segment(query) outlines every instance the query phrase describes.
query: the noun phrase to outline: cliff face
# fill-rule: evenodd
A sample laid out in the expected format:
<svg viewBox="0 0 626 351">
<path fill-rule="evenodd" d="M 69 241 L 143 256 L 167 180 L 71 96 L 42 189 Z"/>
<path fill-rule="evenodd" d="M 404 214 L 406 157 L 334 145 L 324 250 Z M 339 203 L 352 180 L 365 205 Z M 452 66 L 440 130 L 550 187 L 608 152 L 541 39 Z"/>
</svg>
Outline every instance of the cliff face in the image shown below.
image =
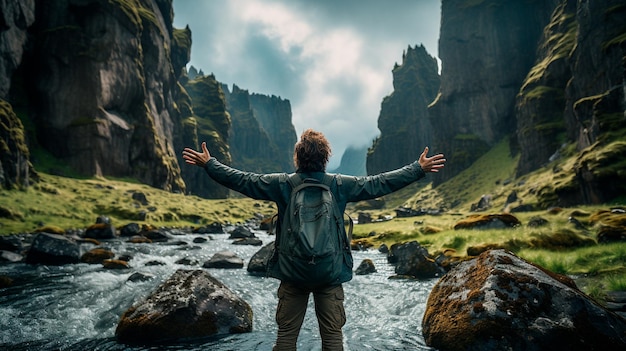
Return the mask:
<svg viewBox="0 0 626 351">
<path fill-rule="evenodd" d="M 232 164 L 229 146 L 229 131 L 231 127 L 231 119 L 226 109 L 226 100 L 221 85 L 214 76 L 197 76 L 194 80 L 184 81 L 185 88 L 188 93 L 189 99 L 181 99 L 182 106 L 187 106 L 185 116 L 182 122 L 184 143 L 179 150 L 186 146 L 199 150 L 201 142 L 205 141 L 212 157 L 216 158 L 221 162 L 228 165 Z M 183 175 L 188 192 L 206 198 L 227 198 L 229 190 L 210 179 L 204 170 L 194 166 L 186 165 L 179 154 L 179 161 L 183 168 Z"/>
<path fill-rule="evenodd" d="M 270 96 L 254 93 L 249 96 L 251 108 L 263 131 L 267 133 L 271 142 L 276 145 L 276 150 L 277 154 L 273 156 L 279 164 L 280 170 L 286 172 L 290 172 L 294 171 L 293 155 L 294 148 L 298 137 L 292 122 L 292 114 L 290 101 L 276 96 Z"/>
<path fill-rule="evenodd" d="M 32 179 L 36 174 L 29 160 L 29 151 L 25 138 L 23 125 L 15 113 L 11 104 L 8 102 L 12 76 L 21 63 L 23 54 L 27 39 L 27 30 L 35 20 L 34 10 L 35 6 L 34 0 L 27 0 L 18 2 L 6 2 L 1 4 L 0 50 L 0 188 L 27 187 Z"/>
<path fill-rule="evenodd" d="M 436 100 L 430 108 L 430 117 L 436 134 L 435 143 L 437 150 L 445 151 L 448 162 L 446 169 L 436 181 L 441 182 L 452 177 L 468 166 L 503 137 L 514 132 L 516 127 L 514 111 L 515 98 L 526 75 L 534 62 L 537 45 L 543 29 L 549 22 L 551 10 L 557 1 L 530 0 L 507 2 L 491 0 L 469 2 L 462 0 L 443 0 L 439 47 L 439 54 L 442 61 L 441 86 Z"/>
<path fill-rule="evenodd" d="M 400 167 L 416 160 L 424 146 L 430 145 L 433 130 L 428 117 L 428 104 L 432 102 L 436 95 L 439 84 L 439 79 L 436 59 L 428 54 L 423 46 L 417 46 L 413 48 L 409 47 L 403 55 L 403 64 L 393 68 L 393 78 L 394 92 L 383 100 L 378 121 L 378 127 L 381 133 L 368 152 L 366 166 L 368 174 L 374 174 Z"/>
<path fill-rule="evenodd" d="M 32 116 L 37 127 L 38 143 L 80 173 L 87 175 L 129 176 L 156 187 L 171 190 L 183 190 L 184 186 L 174 152 L 173 139 L 176 121 L 180 118 L 173 102 L 178 77 L 173 74 L 181 69 L 172 67 L 171 52 L 173 31 L 171 25 L 172 16 L 171 1 L 148 0 L 126 1 L 83 1 L 62 0 L 58 1 L 37 1 L 36 6 L 36 19 L 33 31 L 34 40 L 26 71 L 33 72 L 32 100 L 35 110 Z"/>
<path fill-rule="evenodd" d="M 226 107 L 231 117 L 232 125 L 230 131 L 230 140 L 229 142 L 232 159 L 232 163 L 235 168 L 258 173 L 275 172 L 281 171 L 281 163 L 279 159 L 280 154 L 277 146 L 269 135 L 261 126 L 252 107 L 250 96 L 249 92 L 234 85 L 231 93 L 226 86 L 222 86 L 226 99 Z"/>
<path fill-rule="evenodd" d="M 512 146 L 520 155 L 518 175 L 525 174 L 547 164 L 565 152 L 572 152 L 570 147 L 564 149 L 562 145 L 572 145 L 578 156 L 572 170 L 554 170 L 563 173 L 561 182 L 541 191 L 540 201 L 546 205 L 566 205 L 606 202 L 625 192 L 624 175 L 618 169 L 623 168 L 626 157 L 626 130 L 624 89 L 626 40 L 626 5 L 621 1 L 562 0 L 542 1 L 529 0 L 512 2 L 444 0 L 442 4 L 442 20 L 439 51 L 443 68 L 439 95 L 430 108 L 430 116 L 436 135 L 434 144 L 445 153 L 449 161 L 444 172 L 435 180 L 441 182 L 452 177 L 468 166 L 495 142 L 508 135 L 514 136 Z"/>
</svg>

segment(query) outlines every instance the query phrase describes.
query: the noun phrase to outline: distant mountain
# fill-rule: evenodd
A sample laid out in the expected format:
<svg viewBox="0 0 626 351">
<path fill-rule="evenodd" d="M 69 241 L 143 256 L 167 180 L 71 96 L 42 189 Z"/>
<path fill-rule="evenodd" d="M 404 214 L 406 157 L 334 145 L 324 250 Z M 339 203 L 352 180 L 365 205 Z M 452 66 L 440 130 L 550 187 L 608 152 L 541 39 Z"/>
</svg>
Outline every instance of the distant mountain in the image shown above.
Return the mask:
<svg viewBox="0 0 626 351">
<path fill-rule="evenodd" d="M 365 146 L 360 148 L 356 148 L 351 146 L 346 149 L 343 154 L 341 159 L 340 164 L 337 168 L 333 170 L 329 170 L 330 173 L 340 173 L 348 175 L 359 176 L 363 176 L 367 174 L 366 169 L 366 159 L 368 148 L 369 147 Z"/>
</svg>

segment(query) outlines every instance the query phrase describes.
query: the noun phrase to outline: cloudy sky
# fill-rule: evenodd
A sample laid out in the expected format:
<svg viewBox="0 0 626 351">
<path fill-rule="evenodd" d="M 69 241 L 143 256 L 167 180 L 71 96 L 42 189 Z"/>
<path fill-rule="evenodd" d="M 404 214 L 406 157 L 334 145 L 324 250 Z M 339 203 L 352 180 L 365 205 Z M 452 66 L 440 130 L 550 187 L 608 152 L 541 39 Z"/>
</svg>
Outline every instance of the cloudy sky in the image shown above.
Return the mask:
<svg viewBox="0 0 626 351">
<path fill-rule="evenodd" d="M 402 52 L 409 46 L 424 45 L 430 55 L 437 57 L 440 16 L 440 0 L 174 0 L 174 27 L 179 28 L 190 27 L 192 35 L 191 65 L 207 74 L 212 73 L 232 90 L 233 84 L 252 93 L 278 96 L 291 102 L 294 126 L 298 135 L 308 127 L 324 132 L 334 148 L 329 168 L 337 167 L 346 146 L 370 146 L 373 139 L 378 136 L 377 121 L 382 100 L 393 91 L 391 71 L 395 63 L 402 64 Z"/>
</svg>

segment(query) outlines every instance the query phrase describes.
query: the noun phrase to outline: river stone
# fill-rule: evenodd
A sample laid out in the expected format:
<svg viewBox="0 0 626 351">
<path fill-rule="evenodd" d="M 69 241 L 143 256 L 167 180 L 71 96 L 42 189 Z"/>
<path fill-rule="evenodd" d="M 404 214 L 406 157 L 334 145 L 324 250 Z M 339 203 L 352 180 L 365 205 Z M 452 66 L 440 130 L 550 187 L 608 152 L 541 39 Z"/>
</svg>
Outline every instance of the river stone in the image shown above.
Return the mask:
<svg viewBox="0 0 626 351">
<path fill-rule="evenodd" d="M 60 265 L 70 263 L 78 263 L 80 260 L 80 252 L 79 245 L 73 240 L 61 235 L 45 233 L 40 233 L 35 236 L 26 257 L 26 262 L 34 264 L 43 264 Z"/>
<path fill-rule="evenodd" d="M 446 272 L 435 260 L 431 258 L 426 248 L 422 247 L 417 241 L 412 241 L 407 243 L 398 245 L 392 245 L 392 250 L 393 254 L 391 256 L 395 257 L 395 273 L 402 276 L 409 276 L 421 279 L 426 279 L 441 276 Z"/>
<path fill-rule="evenodd" d="M 223 250 L 216 253 L 207 261 L 203 265 L 204 268 L 243 268 L 244 264 L 243 260 L 234 253 L 233 251 Z"/>
<path fill-rule="evenodd" d="M 356 276 L 357 275 L 365 275 L 370 274 L 376 272 L 376 269 L 374 264 L 372 260 L 370 259 L 364 259 L 360 264 L 355 271 Z"/>
<path fill-rule="evenodd" d="M 267 271 L 267 263 L 273 251 L 274 247 L 274 241 L 268 244 L 263 247 L 252 256 L 248 264 L 247 269 L 248 272 L 254 275 L 264 275 Z"/>
<path fill-rule="evenodd" d="M 252 330 L 253 312 L 249 304 L 243 300 L 218 280 L 205 271 L 201 270 L 183 270 L 178 270 L 154 292 L 144 300 L 129 308 L 122 316 L 115 332 L 117 341 L 128 344 L 160 344 L 180 340 L 188 341 L 218 335 L 249 332 Z"/>
<path fill-rule="evenodd" d="M 439 280 L 430 293 L 422 323 L 423 333 L 427 345 L 440 350 L 524 350 L 529 351 L 552 350 L 623 350 L 626 345 L 626 321 L 602 306 L 576 288 L 575 283 L 568 277 L 549 272 L 530 263 L 505 250 L 490 250 L 475 258 L 458 264 Z"/>
</svg>

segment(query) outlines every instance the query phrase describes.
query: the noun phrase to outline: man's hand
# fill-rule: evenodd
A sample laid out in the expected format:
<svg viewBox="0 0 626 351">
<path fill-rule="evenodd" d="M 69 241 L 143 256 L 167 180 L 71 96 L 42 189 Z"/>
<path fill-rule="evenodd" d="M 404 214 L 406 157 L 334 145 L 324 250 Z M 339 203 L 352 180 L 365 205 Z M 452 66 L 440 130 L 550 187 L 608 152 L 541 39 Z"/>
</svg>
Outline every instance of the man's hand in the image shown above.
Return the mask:
<svg viewBox="0 0 626 351">
<path fill-rule="evenodd" d="M 443 154 L 438 154 L 431 157 L 426 157 L 430 148 L 426 147 L 420 156 L 418 161 L 421 167 L 424 172 L 438 172 L 442 168 L 443 168 L 446 161 Z"/>
<path fill-rule="evenodd" d="M 190 148 L 185 148 L 182 153 L 183 158 L 187 164 L 195 165 L 200 167 L 204 167 L 211 157 L 206 145 L 206 141 L 201 143 L 202 152 L 196 151 Z"/>
</svg>

